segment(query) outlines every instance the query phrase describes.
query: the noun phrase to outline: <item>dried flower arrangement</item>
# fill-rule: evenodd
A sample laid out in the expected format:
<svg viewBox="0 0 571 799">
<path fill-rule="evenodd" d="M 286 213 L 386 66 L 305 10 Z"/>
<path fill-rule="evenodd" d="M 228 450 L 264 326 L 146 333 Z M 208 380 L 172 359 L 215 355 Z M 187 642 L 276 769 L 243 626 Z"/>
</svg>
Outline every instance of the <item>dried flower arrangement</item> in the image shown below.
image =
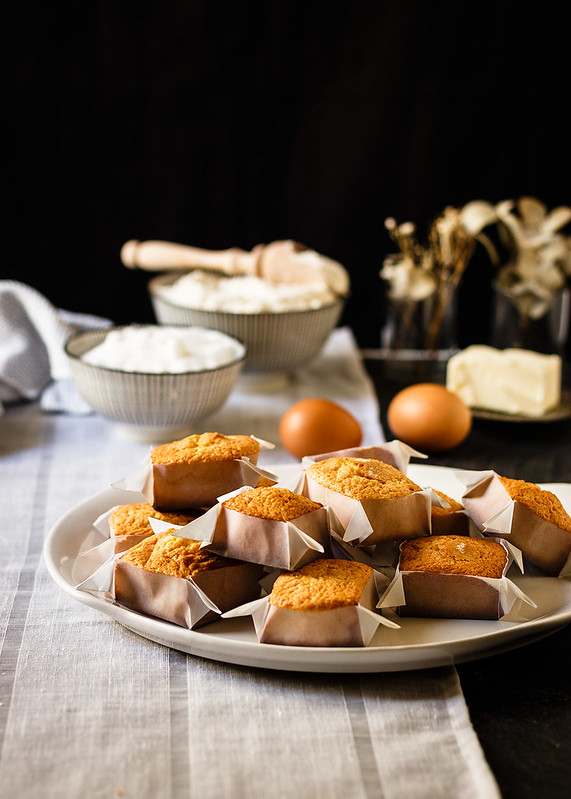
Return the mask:
<svg viewBox="0 0 571 799">
<path fill-rule="evenodd" d="M 531 197 L 523 197 L 516 201 L 507 200 L 494 205 L 485 201 L 472 201 L 460 209 L 448 207 L 429 227 L 426 245 L 421 245 L 416 238 L 416 229 L 412 221 L 398 225 L 393 218 L 387 218 L 385 225 L 393 241 L 398 245 L 400 252 L 385 256 L 380 276 L 388 285 L 388 296 L 400 319 L 403 331 L 410 330 L 415 310 L 420 302 L 432 298 L 430 319 L 419 343 L 422 349 L 429 351 L 435 349 L 444 313 L 456 290 L 479 242 L 485 247 L 492 262 L 498 269 L 495 285 L 498 291 L 511 299 L 521 317 L 536 319 L 545 314 L 571 274 L 571 238 L 559 232 L 571 219 L 571 207 L 560 206 L 549 212 L 543 202 Z M 505 260 L 484 230 L 494 225 L 500 242 L 507 251 Z"/>
<path fill-rule="evenodd" d="M 403 333 L 410 332 L 417 303 L 433 298 L 429 323 L 425 332 L 413 335 L 422 348 L 429 351 L 435 348 L 445 311 L 457 288 L 479 240 L 494 254 L 491 242 L 482 233 L 483 227 L 496 220 L 495 214 L 482 206 L 475 215 L 469 204 L 462 209 L 447 207 L 441 215 L 435 219 L 428 231 L 428 240 L 425 246 L 417 241 L 415 226 L 411 221 L 398 225 L 393 218 L 386 219 L 385 225 L 393 241 L 398 245 L 400 253 L 387 255 L 379 276 L 388 283 L 388 295 L 401 321 Z"/>
<path fill-rule="evenodd" d="M 517 202 L 505 201 L 495 206 L 499 233 L 510 255 L 508 259 L 499 270 L 495 284 L 497 289 L 513 302 L 521 316 L 536 319 L 541 317 L 549 310 L 556 295 L 565 287 L 567 280 L 571 275 L 571 237 L 558 232 L 571 221 L 571 207 L 559 206 L 549 212 L 543 202 L 531 197 L 522 197 Z"/>
</svg>

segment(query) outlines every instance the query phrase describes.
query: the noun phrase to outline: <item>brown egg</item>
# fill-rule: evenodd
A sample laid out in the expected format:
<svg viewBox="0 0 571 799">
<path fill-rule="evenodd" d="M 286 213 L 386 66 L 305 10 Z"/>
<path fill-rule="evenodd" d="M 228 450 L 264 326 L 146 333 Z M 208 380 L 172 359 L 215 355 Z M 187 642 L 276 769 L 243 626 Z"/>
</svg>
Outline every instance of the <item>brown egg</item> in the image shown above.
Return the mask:
<svg viewBox="0 0 571 799">
<path fill-rule="evenodd" d="M 307 455 L 313 455 L 341 449 L 359 446 L 362 439 L 362 430 L 360 424 L 346 409 L 331 401 L 318 398 L 309 398 L 300 401 L 291 406 L 280 421 L 279 434 L 284 447 L 289 453 L 300 459 Z"/>
<path fill-rule="evenodd" d="M 472 420 L 471 411 L 461 399 L 441 385 L 430 383 L 420 383 L 406 387 L 395 395 L 387 408 L 387 422 L 395 437 L 420 450 L 433 451 L 443 451 L 451 449 L 465 440 L 471 430 Z"/>
</svg>

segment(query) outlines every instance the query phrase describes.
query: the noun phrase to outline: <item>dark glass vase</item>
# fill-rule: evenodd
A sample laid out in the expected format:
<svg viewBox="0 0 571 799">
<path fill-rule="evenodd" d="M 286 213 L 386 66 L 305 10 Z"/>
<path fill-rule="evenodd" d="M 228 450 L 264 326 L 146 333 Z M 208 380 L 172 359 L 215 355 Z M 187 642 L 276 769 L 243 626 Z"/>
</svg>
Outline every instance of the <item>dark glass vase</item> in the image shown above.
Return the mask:
<svg viewBox="0 0 571 799">
<path fill-rule="evenodd" d="M 490 344 L 500 349 L 511 347 L 531 350 L 542 353 L 564 355 L 569 332 L 571 300 L 569 289 L 565 289 L 556 295 L 548 311 L 539 318 L 531 318 L 520 313 L 512 300 L 497 290 L 494 293 L 494 311 L 493 326 Z"/>
</svg>

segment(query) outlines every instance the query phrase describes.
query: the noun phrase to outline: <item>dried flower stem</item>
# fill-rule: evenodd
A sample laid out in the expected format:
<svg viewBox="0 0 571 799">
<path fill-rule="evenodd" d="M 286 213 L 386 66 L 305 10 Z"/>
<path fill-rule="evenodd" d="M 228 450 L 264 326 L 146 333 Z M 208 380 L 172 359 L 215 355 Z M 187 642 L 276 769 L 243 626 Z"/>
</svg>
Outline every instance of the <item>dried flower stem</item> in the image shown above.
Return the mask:
<svg viewBox="0 0 571 799">
<path fill-rule="evenodd" d="M 428 331 L 425 343 L 425 348 L 430 351 L 436 349 L 436 343 L 444 315 L 447 305 L 457 288 L 475 249 L 475 239 L 465 236 L 462 242 L 462 252 L 457 257 L 450 275 L 440 275 L 439 284 L 436 291 L 437 302 L 433 317 Z"/>
</svg>

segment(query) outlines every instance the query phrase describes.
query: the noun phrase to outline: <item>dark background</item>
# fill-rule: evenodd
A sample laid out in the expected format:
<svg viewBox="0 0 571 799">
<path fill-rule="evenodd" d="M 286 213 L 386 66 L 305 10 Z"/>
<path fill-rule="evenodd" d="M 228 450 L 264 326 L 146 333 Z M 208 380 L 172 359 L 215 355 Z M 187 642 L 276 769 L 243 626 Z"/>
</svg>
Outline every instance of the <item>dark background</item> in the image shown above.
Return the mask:
<svg viewBox="0 0 571 799">
<path fill-rule="evenodd" d="M 5 136 L 4 227 L 5 253 L 1 276 L 34 285 L 59 307 L 103 315 L 119 323 L 154 319 L 145 289 L 149 274 L 125 269 L 118 258 L 121 246 L 128 238 L 169 240 L 217 250 L 291 237 L 345 264 L 354 287 L 342 321 L 352 326 L 362 347 L 378 347 L 384 300 L 378 275 L 384 255 L 395 250 L 384 228 L 385 217 L 414 221 L 421 232 L 444 207 L 482 198 L 494 202 L 527 194 L 541 198 L 549 208 L 568 203 L 568 32 L 559 3 L 481 2 L 314 2 L 199 2 L 176 0 L 148 4 L 115 2 L 43 3 L 21 0 L 4 6 L 3 128 Z M 460 345 L 487 339 L 491 266 L 478 252 L 461 288 Z"/>
</svg>

